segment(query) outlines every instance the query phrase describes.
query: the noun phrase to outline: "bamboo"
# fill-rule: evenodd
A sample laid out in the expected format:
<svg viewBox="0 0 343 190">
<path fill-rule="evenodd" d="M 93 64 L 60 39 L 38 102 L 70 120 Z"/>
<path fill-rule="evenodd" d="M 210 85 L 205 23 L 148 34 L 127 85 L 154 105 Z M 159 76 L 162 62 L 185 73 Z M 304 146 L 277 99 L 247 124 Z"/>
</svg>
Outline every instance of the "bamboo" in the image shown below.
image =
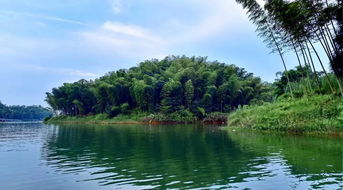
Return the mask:
<svg viewBox="0 0 343 190">
<path fill-rule="evenodd" d="M 321 85 L 319 81 L 319 76 L 318 78 L 317 72 L 315 68 L 314 62 L 311 55 L 311 52 L 307 43 L 306 41 L 305 44 L 307 48 L 308 53 L 310 58 L 312 67 L 313 67 L 313 71 L 317 84 L 318 85 L 320 90 L 321 90 Z"/>
<path fill-rule="evenodd" d="M 314 47 L 311 41 L 309 40 L 308 40 L 317 57 L 319 61 L 325 75 L 328 81 L 328 83 L 332 93 L 335 94 L 335 92 L 332 86 L 332 84 L 330 80 L 323 64 L 319 55 L 318 54 L 318 53 Z M 343 92 L 342 95 L 343 97 Z"/>
<path fill-rule="evenodd" d="M 292 98 L 294 98 L 293 93 L 292 86 L 291 88 L 290 80 L 288 75 L 288 71 L 283 57 L 281 50 L 279 47 L 279 46 L 271 29 L 269 27 L 269 30 L 270 32 L 274 42 L 277 48 L 279 55 L 280 56 L 284 67 L 285 73 L 288 83 L 290 90 L 290 91 Z"/>
</svg>

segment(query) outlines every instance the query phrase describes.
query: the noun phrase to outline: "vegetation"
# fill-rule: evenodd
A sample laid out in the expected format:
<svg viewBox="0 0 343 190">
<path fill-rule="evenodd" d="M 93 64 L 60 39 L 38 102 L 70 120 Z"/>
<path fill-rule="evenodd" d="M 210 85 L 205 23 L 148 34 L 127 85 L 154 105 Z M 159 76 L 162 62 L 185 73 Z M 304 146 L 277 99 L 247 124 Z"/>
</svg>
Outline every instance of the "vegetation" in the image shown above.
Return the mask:
<svg viewBox="0 0 343 190">
<path fill-rule="evenodd" d="M 257 27 L 259 34 L 273 51 L 278 53 L 284 66 L 284 71 L 277 74 L 281 77 L 273 83 L 274 94 L 277 100 L 273 103 L 263 103 L 259 105 L 249 105 L 237 110 L 229 115 L 229 126 L 234 126 L 249 127 L 254 129 L 286 131 L 301 132 L 322 132 L 343 133 L 343 99 L 337 96 L 343 96 L 342 82 L 343 76 L 342 70 L 343 66 L 342 56 L 343 50 L 343 44 L 342 1 L 331 2 L 318 0 L 296 0 L 292 1 L 278 0 L 267 0 L 263 7 L 254 0 L 235 0 L 246 8 L 250 18 Z M 295 53 L 299 66 L 289 71 L 283 54 L 289 50 Z M 323 65 L 323 61 L 325 57 L 329 60 L 332 72 L 327 72 Z M 321 67 L 321 73 L 314 65 L 316 59 Z M 318 53 L 318 47 L 323 49 L 325 53 L 323 56 Z M 319 42 L 319 46 L 313 45 Z"/>
<path fill-rule="evenodd" d="M 7 106 L 3 104 L 0 101 L 0 119 L 6 119 L 25 120 L 42 120 L 47 117 L 50 117 L 52 114 L 52 112 L 48 109 L 41 106 Z"/>
<path fill-rule="evenodd" d="M 264 83 L 258 78 L 238 67 L 215 62 L 209 62 L 203 57 L 181 57 L 169 56 L 162 60 L 148 60 L 131 69 L 112 72 L 94 81 L 81 80 L 74 83 L 66 83 L 48 93 L 46 100 L 58 115 L 79 117 L 84 115 L 84 119 L 97 118 L 96 114 L 109 120 L 121 119 L 125 116 L 138 115 L 143 116 L 136 120 L 148 122 L 155 121 L 172 121 L 193 122 L 200 119 L 206 122 L 214 122 L 219 123 L 226 122 L 227 118 L 224 114 L 238 109 L 235 113 L 231 113 L 229 124 L 262 129 L 275 129 L 283 131 L 309 132 L 314 131 L 325 131 L 340 132 L 342 124 L 342 98 L 337 98 L 343 95 L 343 38 L 342 1 L 300 0 L 287 1 L 283 0 L 266 0 L 263 6 L 255 0 L 235 0 L 246 9 L 250 19 L 257 27 L 257 31 L 269 47 L 280 56 L 284 71 L 277 73 L 278 79 L 272 84 Z M 284 57 L 285 52 L 293 52 L 297 58 L 298 66 L 290 70 Z M 327 71 L 324 66 L 324 60 L 328 60 L 332 71 Z M 320 64 L 320 68 L 315 67 Z"/>
<path fill-rule="evenodd" d="M 300 98 L 304 96 L 309 96 L 323 94 L 332 94 L 332 88 L 336 92 L 338 92 L 333 95 L 339 96 L 339 87 L 338 82 L 331 86 L 330 85 L 327 79 L 328 78 L 331 80 L 335 79 L 334 73 L 328 73 L 327 76 L 322 72 L 313 72 L 307 67 L 301 67 L 299 66 L 294 69 L 289 70 L 286 72 L 279 72 L 276 74 L 280 77 L 272 84 L 274 92 L 273 93 L 275 97 L 285 96 L 297 98 Z M 316 80 L 310 80 L 307 76 L 316 76 Z M 292 92 L 290 89 L 291 86 Z"/>
<path fill-rule="evenodd" d="M 127 70 L 122 69 L 108 74 L 93 81 L 81 80 L 74 83 L 65 83 L 60 87 L 52 89 L 52 92 L 47 94 L 46 100 L 56 113 L 60 115 L 71 116 L 83 116 L 99 114 L 105 114 L 109 119 L 119 115 L 128 115 L 134 113 L 144 113 L 149 116 L 145 119 L 152 119 L 160 121 L 185 121 L 190 122 L 196 119 L 203 119 L 208 113 L 215 112 L 228 112 L 235 109 L 239 106 L 249 104 L 250 102 L 271 101 L 272 97 L 270 92 L 271 86 L 266 83 L 262 83 L 260 78 L 254 77 L 252 73 L 247 73 L 245 70 L 234 65 L 228 65 L 221 63 L 207 61 L 205 57 L 181 57 L 169 56 L 162 60 L 158 60 L 154 59 L 140 63 L 138 67 L 134 67 Z"/>
<path fill-rule="evenodd" d="M 292 1 L 278 0 L 267 0 L 263 7 L 255 0 L 235 0 L 239 3 L 246 9 L 250 19 L 253 23 L 257 25 L 257 30 L 259 34 L 273 51 L 278 53 L 282 61 L 284 68 L 284 72 L 288 74 L 287 65 L 283 55 L 287 51 L 293 51 L 298 59 L 299 67 L 305 67 L 314 72 L 315 74 L 317 69 L 313 61 L 318 60 L 319 63 L 332 93 L 333 94 L 337 93 L 333 87 L 336 83 L 339 87 L 339 91 L 343 97 L 343 59 L 343 41 L 342 0 L 338 0 L 334 3 L 330 3 L 326 0 L 296 0 Z M 322 63 L 325 56 L 330 61 L 330 65 L 334 75 L 331 79 Z M 290 93 L 293 96 L 290 76 L 286 75 L 287 82 Z M 319 47 L 326 53 L 322 56 L 318 53 L 318 49 L 315 43 L 319 43 Z M 317 76 L 306 74 L 309 79 L 316 80 Z M 300 60 L 302 55 L 303 61 Z"/>
<path fill-rule="evenodd" d="M 111 118 L 106 114 L 100 114 L 85 116 L 71 116 L 63 115 L 50 118 L 49 117 L 46 121 L 48 122 L 57 123 L 83 123 L 104 124 L 110 124 L 114 123 L 118 124 L 122 123 L 123 124 L 131 124 L 143 122 L 145 117 L 147 117 L 147 113 L 130 113 L 130 114 L 123 115 L 125 114 L 120 114 L 116 116 Z"/>
<path fill-rule="evenodd" d="M 337 94 L 333 96 L 326 77 L 322 72 L 318 72 L 314 73 L 308 69 L 306 71 L 304 67 L 298 67 L 284 72 L 277 73 L 281 77 L 272 84 L 276 101 L 267 103 L 263 102 L 241 107 L 229 115 L 228 124 L 231 127 L 245 127 L 262 130 L 269 130 L 302 133 L 343 133 L 343 99 Z M 315 81 L 309 80 L 306 74 L 319 77 Z M 336 77 L 331 73 L 328 74 L 329 79 L 333 79 Z M 339 87 L 337 83 L 332 88 L 337 91 Z M 292 95 L 289 87 L 290 85 L 292 88 Z"/>
<path fill-rule="evenodd" d="M 255 105 L 245 106 L 229 115 L 229 126 L 246 127 L 263 130 L 272 130 L 302 133 L 320 132 L 339 133 L 343 133 L 343 99 L 328 95 L 316 95 L 297 99 L 284 98 L 272 103 L 266 103 L 262 105 Z"/>
</svg>

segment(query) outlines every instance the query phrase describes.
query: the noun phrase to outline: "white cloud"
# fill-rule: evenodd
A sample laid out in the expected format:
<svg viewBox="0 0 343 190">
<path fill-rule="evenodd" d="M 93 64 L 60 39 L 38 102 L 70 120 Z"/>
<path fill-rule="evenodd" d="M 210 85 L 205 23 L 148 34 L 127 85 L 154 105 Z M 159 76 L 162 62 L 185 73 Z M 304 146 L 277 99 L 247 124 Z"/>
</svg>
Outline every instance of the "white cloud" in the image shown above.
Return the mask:
<svg viewBox="0 0 343 190">
<path fill-rule="evenodd" d="M 106 21 L 102 26 L 103 29 L 108 31 L 125 35 L 141 39 L 153 41 L 158 41 L 158 39 L 147 31 L 147 30 L 141 27 L 136 26 L 132 25 L 127 25 L 116 22 L 114 22 Z"/>
<path fill-rule="evenodd" d="M 95 29 L 80 32 L 81 36 L 86 40 L 89 46 L 96 47 L 102 51 L 107 51 L 121 55 L 139 57 L 150 57 L 158 55 L 167 55 L 183 46 L 187 46 L 195 42 L 204 41 L 223 35 L 227 36 L 241 30 L 248 25 L 251 25 L 245 15 L 244 11 L 239 4 L 234 1 L 226 0 L 206 1 L 208 0 L 191 0 L 181 6 L 192 6 L 199 12 L 192 16 L 193 21 L 186 17 L 170 17 L 166 20 L 149 27 L 145 26 L 146 27 L 114 21 L 106 21 Z M 155 15 L 150 15 L 152 20 Z M 168 1 L 165 3 L 171 3 L 174 1 Z"/>
<path fill-rule="evenodd" d="M 265 2 L 265 0 L 256 0 L 257 2 L 258 3 L 262 6 L 264 6 Z"/>
<path fill-rule="evenodd" d="M 121 13 L 123 7 L 123 3 L 122 0 L 110 0 L 110 4 L 114 13 L 118 14 Z"/>
<path fill-rule="evenodd" d="M 68 68 L 61 68 L 47 67 L 36 65 L 29 64 L 21 65 L 20 64 L 16 66 L 26 70 L 40 72 L 54 73 L 58 74 L 71 76 L 78 77 L 94 78 L 98 76 L 97 74 L 90 72 L 80 70 L 76 69 Z"/>
<path fill-rule="evenodd" d="M 95 48 L 105 53 L 116 54 L 121 56 L 146 58 L 148 56 L 159 55 L 164 54 L 164 46 L 163 41 L 157 35 L 153 34 L 148 30 L 142 27 L 137 26 L 133 25 L 126 25 L 121 23 L 115 22 L 106 21 L 97 29 L 89 31 L 84 31 L 79 33 L 82 39 L 80 40 L 85 42 L 88 47 Z"/>
<path fill-rule="evenodd" d="M 85 30 L 73 32 L 60 38 L 52 39 L 48 38 L 19 36 L 7 36 L 0 33 L 0 41 L 3 45 L 0 48 L 0 54 L 23 59 L 24 60 L 28 58 L 37 62 L 42 60 L 32 59 L 29 56 L 36 55 L 43 56 L 47 60 L 51 60 L 54 56 L 68 59 L 77 60 L 75 64 L 84 65 L 90 62 L 98 62 L 93 60 L 84 62 L 79 56 L 87 54 L 87 56 L 105 60 L 102 64 L 111 64 L 119 59 L 124 60 L 141 60 L 153 58 L 160 58 L 173 53 L 188 53 L 193 51 L 191 47 L 198 48 L 194 45 L 198 42 L 206 42 L 216 38 L 220 38 L 241 30 L 248 22 L 242 8 L 235 1 L 221 0 L 212 1 L 202 0 L 190 0 L 186 2 L 180 1 L 180 6 L 186 9 L 191 7 L 194 14 L 190 18 L 183 16 L 171 15 L 158 21 L 158 23 L 145 23 L 145 25 L 129 24 L 112 20 L 104 21 L 101 25 L 95 26 L 86 25 Z M 85 24 L 78 21 L 43 15 L 9 11 L 0 11 L 0 14 L 12 14 L 52 20 L 74 24 Z M 62 68 L 53 68 L 52 71 L 84 77 L 91 77 L 95 74 L 81 71 Z M 156 15 L 149 13 L 146 16 L 152 20 Z M 94 63 L 86 68 L 93 68 L 97 66 Z M 153 4 L 158 7 L 160 1 Z M 174 1 L 168 0 L 165 3 L 171 3 Z M 184 48 L 187 52 L 181 52 Z M 58 67 L 56 61 L 54 67 Z M 47 72 L 49 68 L 44 68 Z"/>
<path fill-rule="evenodd" d="M 4 14 L 14 16 L 31 17 L 47 20 L 61 22 L 70 24 L 81 25 L 86 25 L 86 24 L 80 21 L 58 17 L 45 15 L 37 14 L 22 12 L 7 10 L 0 10 L 0 14 Z"/>
<path fill-rule="evenodd" d="M 186 11 L 194 11 L 191 17 L 172 15 L 148 26 L 141 25 L 129 24 L 111 20 L 105 21 L 100 25 L 94 27 L 88 25 L 86 30 L 76 32 L 80 38 L 69 39 L 67 40 L 62 38 L 53 40 L 45 39 L 24 38 L 19 41 L 17 37 L 13 40 L 21 42 L 5 45 L 0 50 L 0 54 L 16 53 L 11 49 L 18 49 L 23 51 L 16 51 L 30 55 L 32 51 L 37 52 L 40 48 L 44 51 L 58 49 L 61 45 L 64 50 L 66 45 L 73 46 L 72 51 L 80 49 L 96 54 L 114 54 L 126 57 L 145 58 L 150 58 L 177 52 L 183 47 L 190 46 L 194 43 L 208 41 L 219 36 L 230 36 L 230 33 L 241 30 L 245 25 L 249 24 L 242 8 L 235 1 L 225 0 L 207 1 L 209 0 L 196 0 L 182 1 L 166 0 L 165 4 L 177 3 L 180 8 L 184 7 Z M 86 25 L 79 21 L 51 16 L 21 12 L 9 11 L 0 11 L 0 14 L 7 14 L 32 17 L 80 25 Z M 124 3 L 120 0 L 108 0 L 119 13 Z M 144 0 L 151 3 L 157 7 L 165 2 L 150 0 Z M 153 13 L 143 13 L 150 18 L 153 22 L 155 15 Z M 169 12 L 168 7 L 167 9 L 162 12 Z"/>
</svg>

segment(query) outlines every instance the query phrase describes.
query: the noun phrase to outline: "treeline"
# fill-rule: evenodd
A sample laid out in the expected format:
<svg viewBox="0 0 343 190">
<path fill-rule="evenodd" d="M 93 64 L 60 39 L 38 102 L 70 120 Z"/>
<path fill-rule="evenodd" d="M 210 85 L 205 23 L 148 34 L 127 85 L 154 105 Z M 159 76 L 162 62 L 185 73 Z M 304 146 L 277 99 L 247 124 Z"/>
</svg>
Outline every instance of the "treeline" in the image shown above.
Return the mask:
<svg viewBox="0 0 343 190">
<path fill-rule="evenodd" d="M 6 119 L 25 120 L 43 120 L 43 119 L 51 116 L 52 114 L 52 112 L 48 109 L 41 106 L 17 106 L 19 105 L 9 106 L 5 105 L 0 102 L 0 119 Z"/>
<path fill-rule="evenodd" d="M 307 82 L 307 89 L 320 89 L 316 91 L 325 91 L 322 87 L 319 81 L 325 79 L 332 94 L 339 94 L 343 95 L 343 17 L 342 0 L 335 0 L 331 1 L 325 0 L 266 0 L 263 6 L 255 0 L 235 0 L 245 8 L 250 19 L 257 27 L 257 31 L 271 49 L 280 56 L 284 68 L 285 78 L 287 81 L 287 91 L 294 97 L 294 91 L 297 87 L 293 85 L 291 75 L 287 68 L 287 62 L 284 56 L 285 52 L 293 52 L 297 58 L 299 69 L 303 71 L 302 78 L 306 77 L 310 81 L 316 81 L 316 83 Z M 333 73 L 331 76 L 324 66 L 324 60 L 329 60 L 330 66 Z M 324 78 L 320 78 L 317 74 L 317 70 L 322 70 Z M 315 62 L 319 63 L 320 68 L 315 68 Z M 323 51 L 324 55 L 319 54 L 319 50 Z M 303 93 L 307 93 L 305 88 L 303 88 Z"/>
<path fill-rule="evenodd" d="M 53 109 L 63 115 L 88 115 L 104 113 L 111 117 L 121 114 L 128 114 L 134 112 L 161 113 L 166 115 L 176 114 L 203 118 L 206 113 L 215 112 L 228 112 L 240 106 L 254 102 L 271 101 L 272 97 L 271 89 L 271 85 L 266 83 L 261 82 L 261 79 L 234 65 L 228 65 L 215 61 L 211 62 L 206 60 L 206 57 L 185 57 L 169 56 L 162 60 L 155 59 L 142 62 L 137 67 L 133 67 L 127 70 L 122 69 L 108 74 L 93 81 L 81 80 L 74 83 L 65 83 L 61 86 L 57 88 L 53 88 L 51 92 L 47 93 L 46 101 Z"/>
</svg>

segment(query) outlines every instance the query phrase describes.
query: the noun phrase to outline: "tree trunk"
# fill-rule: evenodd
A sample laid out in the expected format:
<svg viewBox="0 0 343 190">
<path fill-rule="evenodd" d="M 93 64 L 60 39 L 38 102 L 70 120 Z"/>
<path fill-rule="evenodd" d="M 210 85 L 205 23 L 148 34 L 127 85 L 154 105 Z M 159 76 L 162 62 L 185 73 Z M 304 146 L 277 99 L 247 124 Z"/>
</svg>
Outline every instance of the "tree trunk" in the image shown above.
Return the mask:
<svg viewBox="0 0 343 190">
<path fill-rule="evenodd" d="M 317 74 L 313 60 L 311 54 L 311 52 L 308 45 L 306 41 L 305 40 L 305 44 L 310 58 L 312 67 L 313 69 L 314 76 L 316 80 L 318 86 L 321 91 L 321 86 L 318 75 Z"/>
<path fill-rule="evenodd" d="M 297 49 L 292 39 L 292 44 L 297 58 L 299 65 L 300 69 L 301 69 L 303 68 L 298 54 Z M 311 89 L 311 85 L 308 80 L 308 74 L 306 79 L 305 77 L 305 75 L 304 77 L 302 73 L 301 77 L 304 78 L 305 78 L 305 80 L 306 80 L 308 84 L 306 84 L 310 87 L 308 88 Z M 306 95 L 307 93 L 308 95 L 307 90 L 305 86 L 304 92 Z"/>
<path fill-rule="evenodd" d="M 332 26 L 334 32 L 337 37 L 337 33 L 338 34 L 336 30 L 333 22 L 331 18 L 330 21 L 330 22 Z M 326 0 L 326 4 L 328 8 L 329 5 L 328 0 Z M 338 2 L 339 2 L 339 1 L 338 0 Z"/>
<path fill-rule="evenodd" d="M 288 83 L 288 85 L 290 89 L 290 91 L 292 98 L 294 98 L 293 93 L 292 86 L 291 88 L 290 80 L 288 75 L 288 71 L 283 57 L 281 50 L 279 47 L 278 43 L 277 42 L 271 29 L 269 29 L 270 32 L 272 36 L 274 42 L 276 46 L 280 57 L 282 61 L 284 67 L 285 73 Z"/>
<path fill-rule="evenodd" d="M 334 39 L 327 25 L 324 25 L 325 30 L 328 36 L 331 46 L 334 50 L 335 54 L 338 52 L 337 46 L 336 45 L 333 40 L 334 40 Z"/>
<path fill-rule="evenodd" d="M 299 64 L 299 67 L 302 68 L 302 66 L 297 50 L 295 45 L 292 39 L 292 43 L 294 51 L 296 54 L 297 59 Z"/>
<path fill-rule="evenodd" d="M 320 31 L 320 35 L 321 35 L 325 46 L 329 55 L 328 59 L 329 58 L 330 60 L 330 56 L 332 59 L 334 55 L 333 54 L 330 46 L 328 42 L 324 31 L 319 27 Z"/>
<path fill-rule="evenodd" d="M 310 40 L 308 40 L 317 57 L 319 61 L 324 73 L 326 77 L 330 88 L 332 93 L 335 94 L 335 92 L 332 86 L 332 84 L 326 71 L 324 66 L 323 65 L 323 64 L 320 57 L 317 52 L 312 43 Z M 342 95 L 343 97 L 343 93 L 342 91 Z"/>
<path fill-rule="evenodd" d="M 306 62 L 306 60 L 303 46 L 300 42 L 300 47 L 301 51 L 304 61 L 306 67 L 307 81 L 309 88 L 310 93 L 312 90 L 312 86 L 310 82 L 310 74 L 308 69 L 309 67 Z"/>
<path fill-rule="evenodd" d="M 315 31 L 316 37 L 317 35 L 318 40 L 322 46 L 328 58 L 331 60 L 331 55 L 329 51 L 331 51 L 327 49 L 327 48 L 323 43 L 321 39 L 317 33 Z M 323 34 L 321 33 L 320 33 L 321 35 Z"/>
</svg>

